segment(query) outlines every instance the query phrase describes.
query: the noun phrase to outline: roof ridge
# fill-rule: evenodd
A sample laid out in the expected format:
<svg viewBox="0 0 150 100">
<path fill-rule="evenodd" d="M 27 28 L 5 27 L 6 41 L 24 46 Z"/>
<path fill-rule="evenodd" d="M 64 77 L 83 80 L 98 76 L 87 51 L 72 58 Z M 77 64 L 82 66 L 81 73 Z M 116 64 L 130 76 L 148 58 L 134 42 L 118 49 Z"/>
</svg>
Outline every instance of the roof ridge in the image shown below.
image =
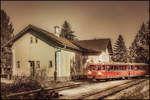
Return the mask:
<svg viewBox="0 0 150 100">
<path fill-rule="evenodd" d="M 44 34 L 50 38 L 52 38 L 56 41 L 61 43 L 62 44 L 72 48 L 79 49 L 79 47 L 75 45 L 70 41 L 66 39 L 61 37 L 57 37 L 55 34 L 41 28 L 35 25 L 29 24 L 19 32 L 17 32 L 19 33 L 15 35 L 14 38 L 13 37 L 11 41 L 13 42 L 17 39 L 19 38 L 24 34 L 25 34 L 26 31 L 31 30 L 38 32 L 40 32 Z M 6 44 L 7 46 L 10 42 Z"/>
<path fill-rule="evenodd" d="M 81 40 L 77 40 L 80 41 L 86 41 L 99 40 L 112 40 L 109 38 L 100 38 L 98 39 L 93 39 Z"/>
</svg>

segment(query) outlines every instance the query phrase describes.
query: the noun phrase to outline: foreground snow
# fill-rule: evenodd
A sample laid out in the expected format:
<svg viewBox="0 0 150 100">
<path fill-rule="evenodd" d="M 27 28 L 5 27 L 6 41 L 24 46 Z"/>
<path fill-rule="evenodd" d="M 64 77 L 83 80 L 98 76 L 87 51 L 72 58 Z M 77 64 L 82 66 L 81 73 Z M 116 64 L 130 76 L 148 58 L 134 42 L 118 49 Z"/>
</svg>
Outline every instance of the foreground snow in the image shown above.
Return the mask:
<svg viewBox="0 0 150 100">
<path fill-rule="evenodd" d="M 77 96 L 88 93 L 90 92 L 90 93 L 97 90 L 104 90 L 104 89 L 113 87 L 130 81 L 132 80 L 118 80 L 116 81 L 111 81 L 100 83 L 102 82 L 92 84 L 88 84 L 80 87 L 71 89 L 59 91 L 59 95 L 60 94 L 66 97 L 71 98 L 75 98 Z"/>
<path fill-rule="evenodd" d="M 148 80 L 142 83 L 129 88 L 122 91 L 112 96 L 110 96 L 104 99 L 149 99 L 149 90 L 150 92 L 149 87 L 149 79 L 146 79 Z"/>
</svg>

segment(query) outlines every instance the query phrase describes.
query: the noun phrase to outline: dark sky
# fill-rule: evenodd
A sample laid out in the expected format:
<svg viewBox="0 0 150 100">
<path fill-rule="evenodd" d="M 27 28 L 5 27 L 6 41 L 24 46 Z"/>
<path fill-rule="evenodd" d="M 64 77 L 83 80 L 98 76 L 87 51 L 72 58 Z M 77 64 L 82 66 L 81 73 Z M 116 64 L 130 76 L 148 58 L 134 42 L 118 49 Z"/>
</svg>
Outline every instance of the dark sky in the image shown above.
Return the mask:
<svg viewBox="0 0 150 100">
<path fill-rule="evenodd" d="M 117 39 L 119 34 L 122 34 L 125 41 L 127 47 L 129 47 L 131 44 L 140 27 L 143 22 L 146 23 L 149 19 L 149 2 L 147 1 L 69 1 L 36 1 L 20 1 L 22 2 L 16 1 L 5 1 L 1 2 L 2 9 L 4 9 L 10 18 L 13 24 L 14 28 L 14 33 L 16 34 L 29 24 L 32 24 L 51 32 L 54 32 L 54 26 L 56 25 L 61 26 L 66 19 L 69 23 L 70 23 L 72 28 L 75 32 L 74 34 L 78 36 L 78 38 L 84 40 L 82 39 L 104 38 L 111 38 L 113 45 L 116 40 Z"/>
</svg>

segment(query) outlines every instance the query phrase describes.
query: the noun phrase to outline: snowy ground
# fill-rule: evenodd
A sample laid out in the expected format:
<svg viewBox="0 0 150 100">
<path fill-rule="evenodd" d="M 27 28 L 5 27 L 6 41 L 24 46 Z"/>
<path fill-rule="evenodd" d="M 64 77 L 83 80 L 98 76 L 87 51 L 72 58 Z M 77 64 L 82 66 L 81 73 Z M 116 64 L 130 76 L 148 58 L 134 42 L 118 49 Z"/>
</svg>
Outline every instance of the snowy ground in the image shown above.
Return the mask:
<svg viewBox="0 0 150 100">
<path fill-rule="evenodd" d="M 122 84 L 128 82 L 132 80 L 117 80 L 115 81 L 111 81 L 100 83 L 102 82 L 92 84 L 88 84 L 83 86 L 71 89 L 59 91 L 59 94 L 64 95 L 60 98 L 66 99 L 69 98 L 70 99 L 74 99 L 79 96 L 83 94 L 90 93 L 92 93 L 94 91 L 100 90 L 99 91 L 109 88 Z"/>
<path fill-rule="evenodd" d="M 13 83 L 13 80 L 10 80 L 5 78 L 1 78 L 1 83 L 9 84 Z"/>
<path fill-rule="evenodd" d="M 149 79 L 146 80 L 146 81 L 142 83 L 129 88 L 122 91 L 112 96 L 110 96 L 104 99 L 149 99 L 149 90 L 150 92 L 149 87 Z"/>
</svg>

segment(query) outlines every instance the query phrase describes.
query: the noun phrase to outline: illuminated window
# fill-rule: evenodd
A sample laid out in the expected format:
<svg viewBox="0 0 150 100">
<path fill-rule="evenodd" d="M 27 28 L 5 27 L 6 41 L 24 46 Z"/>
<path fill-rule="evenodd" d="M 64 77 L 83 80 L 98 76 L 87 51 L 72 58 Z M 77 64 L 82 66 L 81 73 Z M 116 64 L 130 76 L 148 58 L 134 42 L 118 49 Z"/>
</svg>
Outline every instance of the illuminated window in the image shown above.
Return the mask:
<svg viewBox="0 0 150 100">
<path fill-rule="evenodd" d="M 37 67 L 38 68 L 40 68 L 40 61 L 36 61 Z"/>
<path fill-rule="evenodd" d="M 17 61 L 17 65 L 16 63 L 18 69 L 19 67 L 20 69 L 20 61 Z"/>
</svg>

